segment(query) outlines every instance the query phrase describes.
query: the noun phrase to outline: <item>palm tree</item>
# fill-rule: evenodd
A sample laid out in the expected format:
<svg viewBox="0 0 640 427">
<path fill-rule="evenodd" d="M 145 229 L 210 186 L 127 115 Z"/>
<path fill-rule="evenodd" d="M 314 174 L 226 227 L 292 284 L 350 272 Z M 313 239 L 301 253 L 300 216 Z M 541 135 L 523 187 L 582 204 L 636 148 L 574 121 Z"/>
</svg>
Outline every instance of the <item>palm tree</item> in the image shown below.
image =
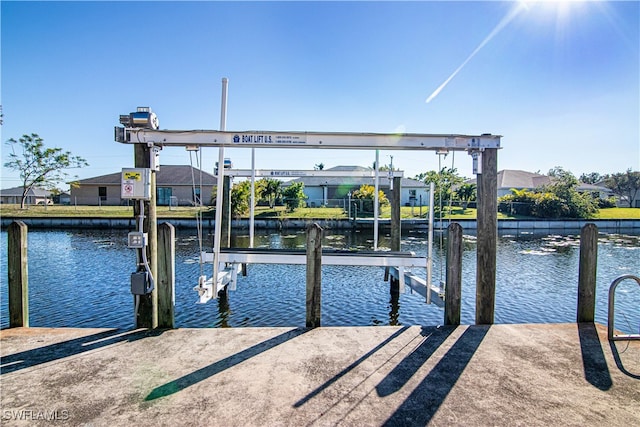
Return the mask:
<svg viewBox="0 0 640 427">
<path fill-rule="evenodd" d="M 456 191 L 457 196 L 463 203 L 463 213 L 468 206 L 468 202 L 475 200 L 477 196 L 476 193 L 476 184 L 470 183 L 465 183 L 460 186 Z"/>
<path fill-rule="evenodd" d="M 269 203 L 270 208 L 273 209 L 275 205 L 277 198 L 281 195 L 281 191 L 282 181 L 275 179 L 267 178 L 264 183 L 264 187 L 262 188 L 261 197 L 267 199 Z"/>
</svg>

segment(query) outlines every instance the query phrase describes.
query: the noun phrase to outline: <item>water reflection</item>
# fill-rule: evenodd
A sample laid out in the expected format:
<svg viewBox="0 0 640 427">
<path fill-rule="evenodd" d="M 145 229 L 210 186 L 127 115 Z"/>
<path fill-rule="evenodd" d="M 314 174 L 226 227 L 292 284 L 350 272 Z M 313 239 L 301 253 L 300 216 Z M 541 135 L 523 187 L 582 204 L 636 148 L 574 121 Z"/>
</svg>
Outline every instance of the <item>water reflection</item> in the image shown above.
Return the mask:
<svg viewBox="0 0 640 427">
<path fill-rule="evenodd" d="M 29 231 L 30 314 L 32 326 L 131 327 L 133 320 L 133 299 L 129 292 L 129 275 L 135 268 L 135 253 L 126 246 L 126 231 Z M 195 304 L 198 295 L 192 290 L 201 274 L 211 275 L 211 265 L 199 265 L 199 242 L 194 232 L 178 232 L 176 242 L 176 327 L 305 326 L 305 267 L 293 265 L 250 265 L 248 277 L 240 277 L 237 289 L 224 298 L 202 305 Z M 502 323 L 574 322 L 577 299 L 579 236 L 556 233 L 539 235 L 527 232 L 502 233 L 498 240 L 495 321 Z M 375 267 L 323 266 L 322 325 L 437 325 L 443 322 L 443 309 L 425 304 L 422 297 L 408 289 L 400 295 L 391 294 L 389 283 L 384 282 L 384 269 Z M 608 286 L 620 274 L 640 274 L 640 238 L 637 234 L 600 234 L 597 279 L 596 321 L 606 324 Z M 475 296 L 476 242 L 473 233 L 464 235 L 462 307 L 461 322 L 472 325 L 475 320 Z M 617 302 L 616 327 L 628 333 L 637 333 L 640 327 L 640 290 L 622 287 Z M 325 230 L 322 247 L 340 249 L 372 249 L 373 235 L 369 232 Z M 304 249 L 306 241 L 305 231 L 258 232 L 255 237 L 256 247 Z M 446 234 L 435 231 L 433 279 L 437 282 L 445 279 L 444 254 Z M 427 256 L 426 232 L 415 231 L 404 234 L 401 250 Z M 0 278 L 0 305 L 3 328 L 8 326 L 7 299 L 7 274 Z M 248 247 L 249 232 L 232 235 L 232 246 Z M 379 247 L 389 248 L 389 235 L 383 232 L 379 239 Z M 203 240 L 205 250 L 211 250 L 212 235 L 208 233 Z M 416 268 L 412 272 L 425 278 L 427 268 Z M 6 251 L 0 251 L 2 265 L 6 267 Z M 6 233 L 2 232 L 1 243 L 6 248 Z"/>
</svg>

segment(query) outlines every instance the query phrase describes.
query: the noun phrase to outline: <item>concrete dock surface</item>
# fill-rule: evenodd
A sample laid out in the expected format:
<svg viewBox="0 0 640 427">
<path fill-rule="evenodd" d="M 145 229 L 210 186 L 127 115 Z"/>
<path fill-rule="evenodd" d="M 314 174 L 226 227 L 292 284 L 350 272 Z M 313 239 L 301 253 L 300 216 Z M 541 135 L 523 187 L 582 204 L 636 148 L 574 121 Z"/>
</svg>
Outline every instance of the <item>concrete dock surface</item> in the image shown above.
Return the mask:
<svg viewBox="0 0 640 427">
<path fill-rule="evenodd" d="M 268 328 L 137 330 L 42 328 L 21 328 L 0 330 L 1 373 L 0 377 L 2 425 L 147 426 L 533 426 L 640 426 L 640 341 L 607 342 L 606 326 L 589 324 L 543 324 L 487 326 L 429 327 L 370 327 Z"/>
</svg>

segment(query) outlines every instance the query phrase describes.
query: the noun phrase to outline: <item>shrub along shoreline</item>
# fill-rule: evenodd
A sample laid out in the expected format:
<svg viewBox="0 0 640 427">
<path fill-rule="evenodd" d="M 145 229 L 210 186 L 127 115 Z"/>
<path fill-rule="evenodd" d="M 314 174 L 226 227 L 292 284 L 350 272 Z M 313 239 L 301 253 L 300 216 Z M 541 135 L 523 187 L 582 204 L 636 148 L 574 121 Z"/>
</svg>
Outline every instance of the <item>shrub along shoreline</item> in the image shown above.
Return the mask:
<svg viewBox="0 0 640 427">
<path fill-rule="evenodd" d="M 1 204 L 0 209 L 0 217 L 23 218 L 38 217 L 77 218 L 133 218 L 133 206 L 69 206 L 61 205 L 45 206 L 41 205 L 31 206 L 25 209 L 20 209 L 19 205 Z M 277 206 L 273 209 L 259 206 L 255 210 L 255 219 L 329 219 L 336 220 L 349 218 L 342 208 L 298 208 L 292 212 L 287 212 L 285 206 Z M 191 218 L 195 219 L 200 209 L 203 217 L 213 217 L 215 211 L 210 207 L 197 208 L 193 207 L 174 207 L 158 206 L 157 211 L 158 218 Z M 640 208 L 605 208 L 588 218 L 575 218 L 578 219 L 640 219 Z M 475 208 L 463 209 L 455 206 L 450 212 L 445 211 L 442 219 L 476 219 L 477 213 Z M 403 207 L 401 209 L 401 219 L 426 219 L 428 215 L 428 207 Z M 516 215 L 508 215 L 498 212 L 498 219 L 533 220 L 541 219 L 528 216 Z M 389 207 L 383 207 L 380 212 L 380 218 L 390 218 L 390 211 Z M 358 218 L 372 218 L 372 215 L 366 216 L 359 215 Z M 239 219 L 248 219 L 248 215 L 244 215 Z M 549 221 L 556 218 L 544 218 Z"/>
</svg>

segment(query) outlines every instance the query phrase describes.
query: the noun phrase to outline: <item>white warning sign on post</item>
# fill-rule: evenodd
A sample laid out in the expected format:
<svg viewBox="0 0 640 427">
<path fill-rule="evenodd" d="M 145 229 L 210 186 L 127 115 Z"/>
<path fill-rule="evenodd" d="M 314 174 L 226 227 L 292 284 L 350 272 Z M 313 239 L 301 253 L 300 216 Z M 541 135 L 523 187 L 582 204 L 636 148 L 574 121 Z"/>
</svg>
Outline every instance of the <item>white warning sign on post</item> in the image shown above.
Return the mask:
<svg viewBox="0 0 640 427">
<path fill-rule="evenodd" d="M 133 191 L 134 187 L 133 184 L 129 183 L 125 183 L 123 186 L 123 194 L 122 192 L 123 197 L 132 197 L 134 196 L 134 192 Z"/>
<path fill-rule="evenodd" d="M 122 168 L 121 191 L 121 198 L 126 199 L 133 199 L 150 200 L 151 192 L 150 184 L 151 180 L 151 170 L 147 168 Z"/>
</svg>

